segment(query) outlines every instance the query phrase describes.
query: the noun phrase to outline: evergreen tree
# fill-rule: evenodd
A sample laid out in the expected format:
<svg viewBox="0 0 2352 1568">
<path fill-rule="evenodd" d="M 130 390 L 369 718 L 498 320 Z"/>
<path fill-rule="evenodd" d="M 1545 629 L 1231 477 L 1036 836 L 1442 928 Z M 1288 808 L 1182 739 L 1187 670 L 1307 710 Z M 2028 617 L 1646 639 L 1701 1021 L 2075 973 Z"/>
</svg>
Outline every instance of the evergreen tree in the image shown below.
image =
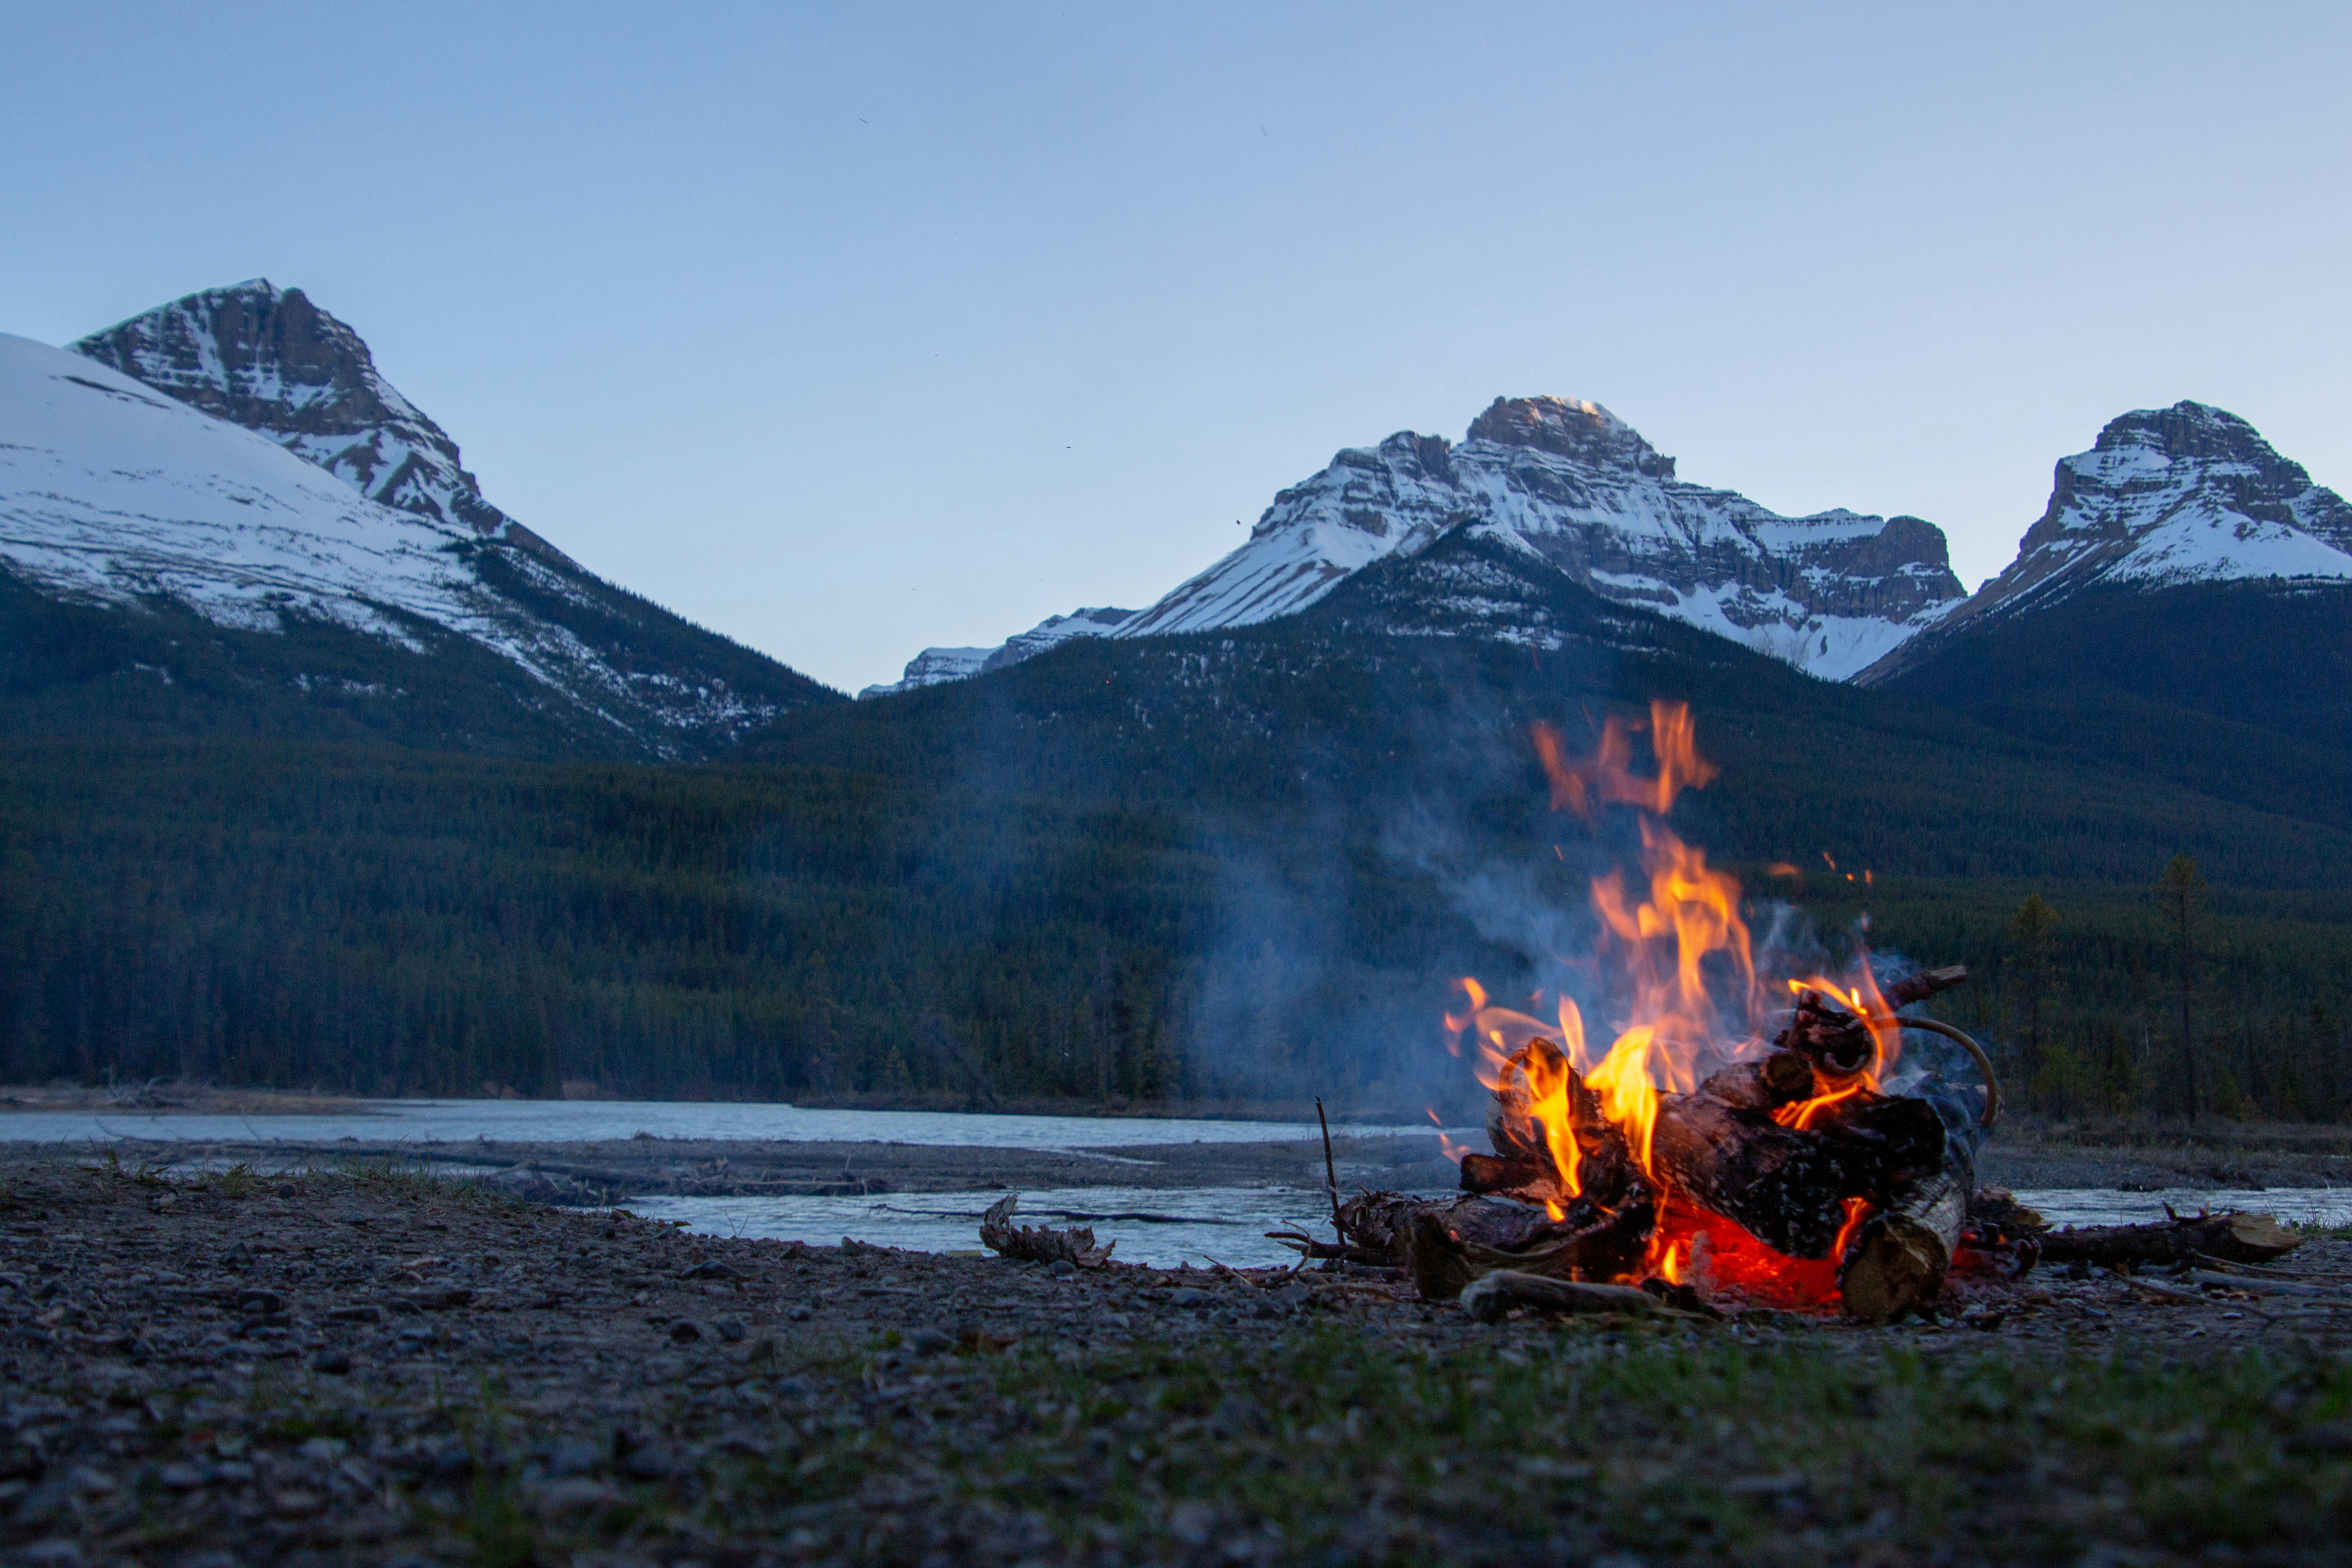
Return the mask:
<svg viewBox="0 0 2352 1568">
<path fill-rule="evenodd" d="M 2050 975 L 2050 942 L 2056 922 L 2055 913 L 2038 893 L 2021 903 L 2011 923 L 2011 934 L 2017 946 L 2020 992 L 2022 1012 L 2021 1038 L 2022 1046 L 2024 1076 L 2030 1093 L 2038 1086 L 2044 1073 L 2042 1003 Z"/>
<path fill-rule="evenodd" d="M 2192 1122 L 2202 1114 L 2199 1053 L 2192 1019 L 2192 1000 L 2197 977 L 2196 924 L 2205 884 L 2193 858 L 2184 852 L 2173 856 L 2156 888 L 2159 904 L 2173 946 L 2179 1042 L 2188 1113 Z"/>
</svg>

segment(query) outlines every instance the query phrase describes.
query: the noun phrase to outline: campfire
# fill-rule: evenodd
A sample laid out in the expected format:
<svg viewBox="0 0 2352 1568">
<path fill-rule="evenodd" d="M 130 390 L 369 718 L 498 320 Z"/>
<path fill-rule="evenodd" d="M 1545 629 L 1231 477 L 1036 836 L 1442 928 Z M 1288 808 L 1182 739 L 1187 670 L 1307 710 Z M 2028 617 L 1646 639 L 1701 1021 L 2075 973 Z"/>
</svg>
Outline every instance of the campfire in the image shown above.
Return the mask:
<svg viewBox="0 0 2352 1568">
<path fill-rule="evenodd" d="M 1992 1062 L 1967 1032 L 1907 1010 L 1968 977 L 1960 966 L 1882 979 L 1862 943 L 1835 976 L 1792 967 L 1782 946 L 1751 939 L 1739 883 L 1665 824 L 1680 792 L 1706 786 L 1718 770 L 1700 756 L 1686 706 L 1657 701 L 1645 726 L 1608 719 L 1594 757 L 1574 759 L 1556 731 L 1534 730 L 1555 809 L 1600 826 L 1609 807 L 1635 812 L 1642 884 L 1610 871 L 1590 884 L 1599 937 L 1590 970 L 1612 1032 L 1602 1048 L 1565 990 L 1551 998 L 1548 1019 L 1495 1005 L 1475 977 L 1457 982 L 1468 1006 L 1444 1020 L 1455 1055 L 1468 1048 L 1489 1091 L 1488 1154 L 1445 1143 L 1465 1197 L 1435 1201 L 1369 1191 L 1343 1203 L 1330 1180 L 1336 1244 L 1290 1231 L 1275 1237 L 1328 1267 L 1397 1270 L 1427 1299 L 1453 1300 L 1489 1321 L 1521 1306 L 1544 1311 L 1715 1312 L 1717 1303 L 1844 1313 L 1874 1322 L 1932 1314 L 1956 1266 L 2019 1278 L 2042 1260 L 2112 1267 L 2268 1264 L 2299 1243 L 2268 1217 L 2236 1212 L 2056 1233 L 2004 1192 L 1977 1189 L 1973 1155 L 2001 1109 Z M 1902 1065 L 1906 1033 L 1940 1035 L 1965 1049 L 1979 1082 L 1961 1084 Z M 1656 772 L 1634 773 L 1633 737 L 1646 732 Z"/>
<path fill-rule="evenodd" d="M 1529 998 L 1548 1018 L 1496 1005 L 1474 977 L 1456 982 L 1467 1006 L 1444 1019 L 1452 1051 L 1471 1056 L 1490 1099 L 1487 1154 L 1446 1143 L 1464 1196 L 1436 1200 L 1369 1191 L 1342 1202 L 1325 1127 L 1326 1172 L 1337 1242 L 1286 1230 L 1270 1236 L 1330 1270 L 1371 1269 L 1491 1321 L 1523 1306 L 1539 1311 L 1716 1313 L 1721 1305 L 1833 1312 L 1878 1322 L 1932 1314 L 1956 1267 L 2019 1278 L 2042 1260 L 2131 1271 L 2147 1265 L 2266 1265 L 2299 1243 L 2267 1216 L 2231 1213 L 2055 1233 L 2007 1193 L 1977 1188 L 1973 1155 L 2001 1109 L 1992 1061 L 1965 1030 L 1908 1010 L 1969 977 L 1962 966 L 1883 976 L 1862 942 L 1834 975 L 1791 962 L 1789 944 L 1751 938 L 1740 883 L 1666 826 L 1678 795 L 1713 780 L 1685 705 L 1657 702 L 1642 726 L 1608 719 L 1593 757 L 1577 759 L 1549 727 L 1533 732 L 1555 809 L 1602 827 L 1609 808 L 1631 809 L 1638 832 L 1640 883 L 1611 870 L 1590 883 L 1598 935 L 1585 989 L 1609 1018 L 1605 1047 L 1566 990 Z M 1006 1257 L 1091 1269 L 1110 1266 L 1091 1233 L 1015 1227 L 1008 1197 L 982 1222 L 982 1243 Z M 1973 1082 L 1904 1063 L 1906 1034 L 1937 1035 L 1965 1049 Z M 1655 773 L 1633 771 L 1633 737 L 1646 733 Z"/>
<path fill-rule="evenodd" d="M 1554 730 L 1535 729 L 1555 809 L 1599 826 L 1611 807 L 1637 814 L 1641 883 L 1612 871 L 1591 883 L 1600 937 L 1593 960 L 1612 1017 L 1605 1045 L 1565 991 L 1549 998 L 1549 1019 L 1495 1005 L 1475 977 L 1458 982 L 1467 1007 L 1444 1019 L 1454 1051 L 1475 1051 L 1481 1082 L 1493 1092 L 1486 1154 L 1448 1144 L 1466 1197 L 1434 1203 L 1372 1193 L 1334 1206 L 1340 1244 L 1308 1243 L 1309 1254 L 1402 1266 L 1425 1297 L 1453 1300 L 1481 1280 L 1479 1303 L 1571 1305 L 1581 1285 L 1591 1302 L 1625 1304 L 1625 1285 L 1646 1285 L 1651 1298 L 1692 1308 L 1722 1292 L 1760 1306 L 1830 1310 L 1883 1321 L 1930 1306 L 1964 1244 L 2000 1249 L 2011 1240 L 1996 1219 L 1972 1215 L 1974 1141 L 1999 1115 L 1999 1092 L 1985 1052 L 1959 1029 L 1904 1011 L 1967 977 L 1964 967 L 1925 970 L 1882 987 L 1864 949 L 1837 975 L 1778 972 L 1750 937 L 1739 883 L 1665 825 L 1679 794 L 1713 779 L 1685 705 L 1654 702 L 1646 726 L 1607 720 L 1595 756 L 1575 759 Z M 1890 1092 L 1908 1030 L 1932 1031 L 1965 1046 L 1982 1073 L 1982 1085 L 1944 1092 L 1945 1111 L 1917 1092 Z M 1633 771 L 1633 737 L 1646 731 L 1654 773 Z"/>
</svg>

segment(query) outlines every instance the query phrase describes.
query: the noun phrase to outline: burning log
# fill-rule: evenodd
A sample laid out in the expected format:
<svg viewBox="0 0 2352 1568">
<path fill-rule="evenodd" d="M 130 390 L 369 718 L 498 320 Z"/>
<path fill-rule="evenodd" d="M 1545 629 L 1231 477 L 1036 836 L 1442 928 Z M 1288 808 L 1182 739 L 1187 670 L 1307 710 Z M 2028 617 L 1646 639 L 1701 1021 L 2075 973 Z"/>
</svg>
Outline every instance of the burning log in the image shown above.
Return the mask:
<svg viewBox="0 0 2352 1568">
<path fill-rule="evenodd" d="M 1786 1097 L 1800 1081 L 1790 1064 L 1770 1059 L 1725 1070 L 1685 1095 L 1661 1095 L 1652 1135 L 1651 1169 L 1657 1177 L 1703 1209 L 1731 1218 L 1771 1248 L 1791 1258 L 1827 1259 L 1847 1224 L 1851 1198 L 1885 1207 L 1906 1185 L 1937 1174 L 1944 1163 L 1947 1139 L 1935 1110 L 1923 1101 L 1884 1096 L 1858 1086 L 1801 1103 Z M 1773 1113 L 1797 1106 L 1787 1125 Z"/>
<path fill-rule="evenodd" d="M 2200 1256 L 2241 1263 L 2269 1263 L 2301 1245 L 2301 1239 L 2284 1229 L 2273 1216 L 2236 1211 L 2187 1218 L 2172 1214 L 2166 1221 L 2139 1225 L 2073 1228 L 2044 1232 L 2039 1237 L 2042 1260 L 2051 1263 L 2085 1262 L 2116 1270 L 2185 1262 Z"/>
<path fill-rule="evenodd" d="M 1504 1269 L 1486 1272 L 1461 1293 L 1461 1305 L 1479 1322 L 1499 1322 L 1513 1308 L 1525 1307 L 1549 1312 L 1574 1314 L 1612 1313 L 1644 1316 L 1661 1312 L 1660 1302 L 1647 1292 L 1635 1287 L 1571 1281 Z"/>
<path fill-rule="evenodd" d="M 1017 1195 L 1009 1194 L 984 1211 L 979 1234 L 983 1245 L 1001 1255 L 1019 1260 L 1046 1263 L 1067 1261 L 1078 1267 L 1100 1267 L 1108 1262 L 1117 1241 L 1097 1248 L 1091 1227 L 1059 1229 L 1016 1226 L 1011 1221 L 1018 1201 Z"/>
<path fill-rule="evenodd" d="M 1605 1208 L 1622 1207 L 1633 1187 L 1639 1185 L 1639 1171 L 1622 1130 L 1605 1116 L 1600 1101 L 1557 1043 L 1538 1036 L 1504 1061 L 1488 1120 L 1488 1134 L 1496 1155 L 1464 1156 L 1458 1180 L 1465 1192 L 1511 1197 L 1526 1203 L 1558 1207 L 1580 1197 Z M 1573 1186 L 1565 1178 L 1546 1123 L 1538 1114 L 1534 1085 L 1546 1086 L 1545 1112 L 1555 1123 L 1562 1120 L 1572 1142 Z"/>
</svg>

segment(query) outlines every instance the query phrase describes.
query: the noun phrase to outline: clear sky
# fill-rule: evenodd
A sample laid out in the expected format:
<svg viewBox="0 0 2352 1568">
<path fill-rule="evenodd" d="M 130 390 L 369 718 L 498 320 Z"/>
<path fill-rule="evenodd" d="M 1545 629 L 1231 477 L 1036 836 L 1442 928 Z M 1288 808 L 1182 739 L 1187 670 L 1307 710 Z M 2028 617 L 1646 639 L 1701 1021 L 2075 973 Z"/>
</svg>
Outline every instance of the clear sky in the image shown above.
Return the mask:
<svg viewBox="0 0 2352 1568">
<path fill-rule="evenodd" d="M 1895 7 L 1280 5 L 58 5 L 0 0 L 0 329 L 58 343 L 187 292 L 260 275 L 301 288 L 366 337 L 388 377 L 456 437 L 491 500 L 601 572 L 839 686 L 887 679 L 923 644 L 984 644 L 1077 605 L 1144 605 L 1236 544 L 1277 489 L 1400 428 L 1456 436 L 1494 395 L 1550 392 L 1603 402 L 1699 480 L 1780 508 L 1911 512 L 1942 525 L 1970 587 L 2005 564 L 2046 499 L 2052 465 L 2119 412 L 2194 397 L 2242 413 L 2322 482 L 2351 489 L 2352 7 L 2333 5 Z"/>
</svg>

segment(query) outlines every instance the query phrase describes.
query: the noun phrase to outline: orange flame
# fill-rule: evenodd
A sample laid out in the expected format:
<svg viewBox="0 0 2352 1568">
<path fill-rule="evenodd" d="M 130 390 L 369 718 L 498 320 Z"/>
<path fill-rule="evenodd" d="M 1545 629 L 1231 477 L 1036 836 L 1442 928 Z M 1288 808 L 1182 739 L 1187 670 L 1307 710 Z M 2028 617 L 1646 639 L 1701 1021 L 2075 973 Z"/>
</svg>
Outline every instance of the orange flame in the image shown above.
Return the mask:
<svg viewBox="0 0 2352 1568">
<path fill-rule="evenodd" d="M 1630 804 L 1659 816 L 1668 815 L 1679 792 L 1685 788 L 1702 788 L 1717 775 L 1718 769 L 1696 753 L 1695 724 L 1686 704 L 1653 700 L 1648 729 L 1659 771 L 1654 778 L 1643 779 L 1631 772 L 1630 727 L 1613 714 L 1604 720 L 1598 753 L 1589 762 L 1571 762 L 1559 731 L 1545 724 L 1531 727 L 1534 743 L 1550 782 L 1552 810 L 1572 810 L 1590 819 L 1600 803 Z"/>
<path fill-rule="evenodd" d="M 1829 1259 L 1833 1263 L 1843 1263 L 1848 1248 L 1856 1234 L 1873 1212 L 1867 1199 L 1856 1197 L 1844 1199 L 1845 1218 L 1835 1239 Z"/>
<path fill-rule="evenodd" d="M 1663 822 L 1682 789 L 1705 787 L 1719 770 L 1697 753 L 1692 716 L 1685 704 L 1654 701 L 1646 726 L 1608 717 L 1591 758 L 1572 759 L 1557 730 L 1537 725 L 1532 738 L 1549 782 L 1551 808 L 1594 819 L 1602 804 L 1628 804 L 1640 810 L 1642 888 L 1616 871 L 1592 880 L 1590 898 L 1618 984 L 1612 989 L 1615 1032 L 1604 1052 L 1589 1046 L 1582 1012 L 1565 994 L 1558 998 L 1557 1023 L 1493 1004 L 1475 978 L 1457 981 L 1470 1005 L 1444 1018 L 1455 1055 L 1465 1033 L 1477 1042 L 1478 1080 L 1491 1090 L 1526 1091 L 1525 1106 L 1568 1196 L 1579 1195 L 1582 1155 L 1571 1122 L 1577 1073 L 1654 1185 L 1654 1138 L 1662 1093 L 1694 1092 L 1703 1070 L 1759 1051 L 1766 1002 L 1736 877 L 1708 865 L 1705 852 L 1685 843 Z M 1736 1286 L 1761 1301 L 1819 1306 L 1836 1296 L 1838 1261 L 1871 1213 L 1867 1202 L 1852 1198 L 1830 1259 L 1796 1260 L 1779 1253 L 1725 1217 L 1697 1210 L 1664 1187 L 1643 1268 L 1674 1283 L 1700 1278 Z M 1899 1033 L 1865 960 L 1847 981 L 1787 978 L 1787 992 L 1801 1000 L 1809 990 L 1858 1017 L 1871 1032 L 1874 1050 L 1861 1071 L 1773 1113 L 1780 1124 L 1803 1130 L 1832 1107 L 1878 1085 L 1898 1050 Z M 1647 730 L 1657 769 L 1652 777 L 1633 772 L 1631 735 Z M 1774 862 L 1768 874 L 1802 879 L 1797 865 Z M 1563 1206 L 1551 1200 L 1545 1207 L 1558 1219 Z"/>
</svg>

